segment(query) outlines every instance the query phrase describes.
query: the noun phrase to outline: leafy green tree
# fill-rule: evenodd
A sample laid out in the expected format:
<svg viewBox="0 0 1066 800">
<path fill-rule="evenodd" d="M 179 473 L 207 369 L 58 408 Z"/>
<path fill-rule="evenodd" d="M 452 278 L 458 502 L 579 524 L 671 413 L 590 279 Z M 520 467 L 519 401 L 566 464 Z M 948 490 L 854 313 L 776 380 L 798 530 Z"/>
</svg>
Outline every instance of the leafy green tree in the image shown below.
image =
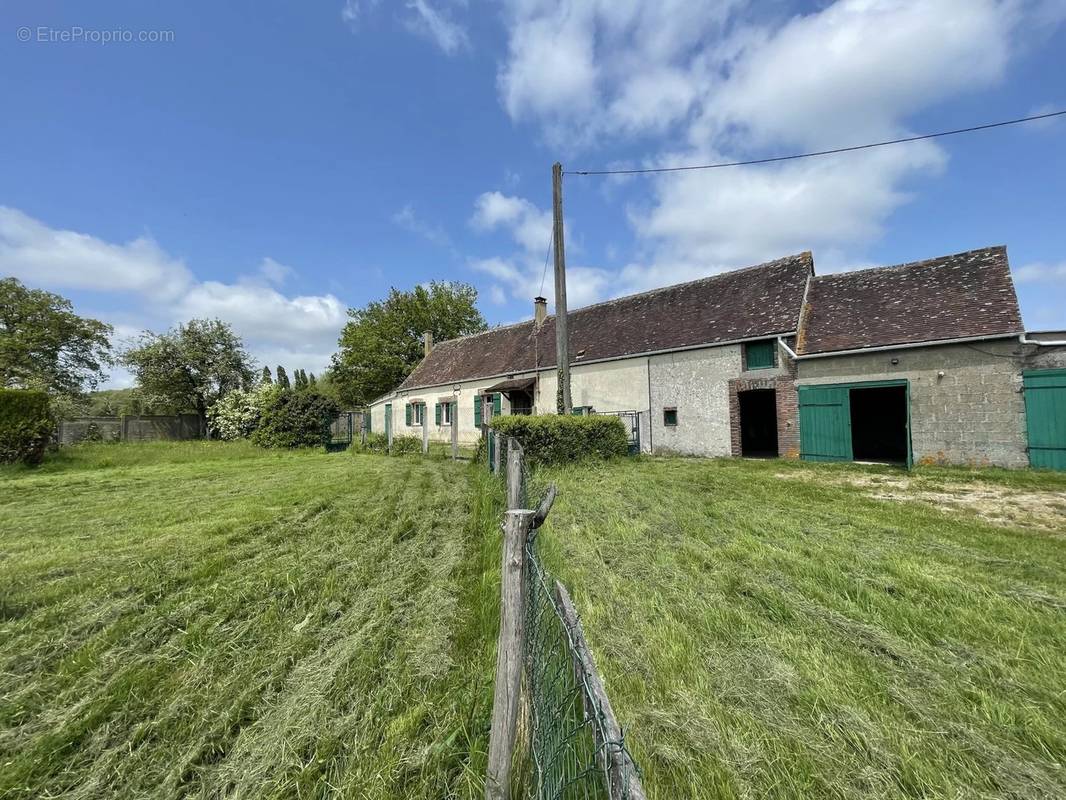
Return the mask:
<svg viewBox="0 0 1066 800">
<path fill-rule="evenodd" d="M 273 384 L 271 372 L 268 366 L 264 366 L 262 372 L 260 382 L 263 385 L 269 385 Z"/>
<path fill-rule="evenodd" d="M 312 389 L 317 389 L 317 381 L 315 376 L 313 372 L 307 374 L 307 379 L 308 387 Z"/>
<path fill-rule="evenodd" d="M 0 279 L 0 387 L 39 389 L 53 395 L 78 395 L 93 388 L 107 376 L 104 369 L 113 362 L 110 342 L 111 326 L 99 321 L 75 315 L 70 301 L 57 294 L 27 288 L 15 278 Z"/>
<path fill-rule="evenodd" d="M 283 366 L 278 365 L 276 369 L 277 380 L 276 382 L 279 387 L 285 389 L 291 389 L 291 384 L 289 378 Z"/>
<path fill-rule="evenodd" d="M 135 376 L 142 395 L 150 405 L 165 404 L 192 410 L 205 419 L 209 408 L 227 393 L 250 384 L 253 375 L 251 360 L 240 339 L 227 324 L 219 320 L 195 319 L 162 334 L 145 331 L 137 343 L 122 354 L 121 361 Z"/>
<path fill-rule="evenodd" d="M 305 389 L 307 386 L 306 378 L 302 369 L 297 368 L 294 372 L 294 384 L 293 388 L 298 391 Z"/>
<path fill-rule="evenodd" d="M 331 377 L 338 385 L 342 401 L 346 404 L 363 405 L 394 388 L 406 378 L 423 358 L 422 334 L 429 331 L 438 342 L 486 330 L 487 324 L 476 306 L 477 290 L 464 283 L 432 282 L 429 287 L 421 286 L 406 292 L 392 288 L 386 300 L 372 302 L 360 309 L 348 309 L 350 320 L 343 329 L 339 342 L 339 351 L 332 359 Z"/>
</svg>

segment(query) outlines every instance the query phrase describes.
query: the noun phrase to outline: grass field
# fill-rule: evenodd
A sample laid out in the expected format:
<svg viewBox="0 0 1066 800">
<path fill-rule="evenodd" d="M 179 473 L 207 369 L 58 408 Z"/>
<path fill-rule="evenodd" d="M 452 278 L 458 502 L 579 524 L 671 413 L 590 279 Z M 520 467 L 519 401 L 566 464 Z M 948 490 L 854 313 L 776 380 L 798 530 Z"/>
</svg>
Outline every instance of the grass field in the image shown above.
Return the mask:
<svg viewBox="0 0 1066 800">
<path fill-rule="evenodd" d="M 498 522 L 497 494 L 465 466 L 442 461 L 303 452 L 279 454 L 239 445 L 190 444 L 77 447 L 37 471 L 7 470 L 0 479 L 0 797 L 322 797 L 416 797 L 475 796 L 480 792 L 490 703 L 498 588 L 495 537 L 485 535 Z"/>
<path fill-rule="evenodd" d="M 613 700 L 654 797 L 980 798 L 1066 798 L 1066 475 L 995 471 L 921 470 L 912 479 L 897 470 L 840 465 L 672 459 L 555 471 L 561 492 L 543 541 L 546 561 L 572 589 Z M 1039 510 L 1031 517 L 1005 507 L 1018 496 Z"/>
<path fill-rule="evenodd" d="M 73 447 L 40 468 L 0 470 L 0 798 L 70 797 L 473 798 L 482 791 L 498 608 L 500 489 L 478 468 L 442 460 L 312 452 L 276 453 L 238 445 L 194 443 Z M 1066 786 L 1066 476 L 1021 472 L 894 469 L 770 462 L 641 459 L 541 473 L 537 484 L 556 479 L 562 491 L 541 539 L 546 562 L 570 587 L 652 798 L 1064 797 Z"/>
</svg>

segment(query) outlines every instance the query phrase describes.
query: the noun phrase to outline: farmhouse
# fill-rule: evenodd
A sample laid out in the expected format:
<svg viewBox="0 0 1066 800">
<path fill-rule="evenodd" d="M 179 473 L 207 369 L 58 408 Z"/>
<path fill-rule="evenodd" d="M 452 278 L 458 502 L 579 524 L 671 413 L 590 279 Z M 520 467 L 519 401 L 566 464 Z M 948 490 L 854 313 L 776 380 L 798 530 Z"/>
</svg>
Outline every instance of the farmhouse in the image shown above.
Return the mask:
<svg viewBox="0 0 1066 800">
<path fill-rule="evenodd" d="M 618 413 L 630 426 L 633 447 L 645 452 L 719 456 L 778 456 L 822 460 L 969 463 L 1066 467 L 1066 335 L 1024 333 L 1005 248 L 993 247 L 902 265 L 817 276 L 809 251 L 751 267 L 577 309 L 568 315 L 574 413 Z M 475 443 L 493 415 L 555 413 L 557 392 L 555 324 L 543 298 L 535 298 L 533 320 L 434 345 L 427 335 L 424 360 L 396 390 L 375 401 L 368 412 L 371 431 L 420 436 L 428 424 L 430 440 L 449 441 L 455 425 L 460 443 Z"/>
</svg>

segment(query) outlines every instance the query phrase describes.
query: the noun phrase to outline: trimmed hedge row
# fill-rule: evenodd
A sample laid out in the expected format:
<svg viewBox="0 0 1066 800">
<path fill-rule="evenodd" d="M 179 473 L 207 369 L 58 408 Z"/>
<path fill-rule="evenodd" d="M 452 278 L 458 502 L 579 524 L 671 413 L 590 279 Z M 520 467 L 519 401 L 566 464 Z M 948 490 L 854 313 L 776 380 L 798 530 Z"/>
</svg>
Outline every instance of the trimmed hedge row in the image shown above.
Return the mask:
<svg viewBox="0 0 1066 800">
<path fill-rule="evenodd" d="M 45 450 L 55 431 L 56 424 L 50 408 L 49 397 L 45 392 L 32 390 L 0 389 L 0 462 L 9 463 L 21 462 L 32 465 L 39 464 L 43 458 Z"/>
<path fill-rule="evenodd" d="M 550 464 L 625 456 L 628 451 L 628 433 L 620 417 L 605 415 L 579 416 L 552 415 L 532 416 L 514 415 L 493 418 L 490 425 L 499 435 L 514 437 L 522 446 L 529 463 Z"/>
</svg>

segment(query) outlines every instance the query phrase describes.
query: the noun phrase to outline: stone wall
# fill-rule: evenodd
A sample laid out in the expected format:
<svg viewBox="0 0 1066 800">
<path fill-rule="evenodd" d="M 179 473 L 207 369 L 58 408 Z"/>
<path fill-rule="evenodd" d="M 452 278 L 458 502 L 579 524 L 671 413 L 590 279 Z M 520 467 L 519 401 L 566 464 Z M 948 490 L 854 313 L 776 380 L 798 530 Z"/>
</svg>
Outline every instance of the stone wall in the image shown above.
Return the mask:
<svg viewBox="0 0 1066 800">
<path fill-rule="evenodd" d="M 892 350 L 870 353 L 800 360 L 798 364 L 798 385 L 845 383 L 890 379 L 908 379 L 910 386 L 911 441 L 915 460 L 921 463 L 948 463 L 1018 467 L 1028 465 L 1026 428 L 1021 372 L 1025 365 L 1025 348 L 1015 338 L 962 344 Z"/>
</svg>

